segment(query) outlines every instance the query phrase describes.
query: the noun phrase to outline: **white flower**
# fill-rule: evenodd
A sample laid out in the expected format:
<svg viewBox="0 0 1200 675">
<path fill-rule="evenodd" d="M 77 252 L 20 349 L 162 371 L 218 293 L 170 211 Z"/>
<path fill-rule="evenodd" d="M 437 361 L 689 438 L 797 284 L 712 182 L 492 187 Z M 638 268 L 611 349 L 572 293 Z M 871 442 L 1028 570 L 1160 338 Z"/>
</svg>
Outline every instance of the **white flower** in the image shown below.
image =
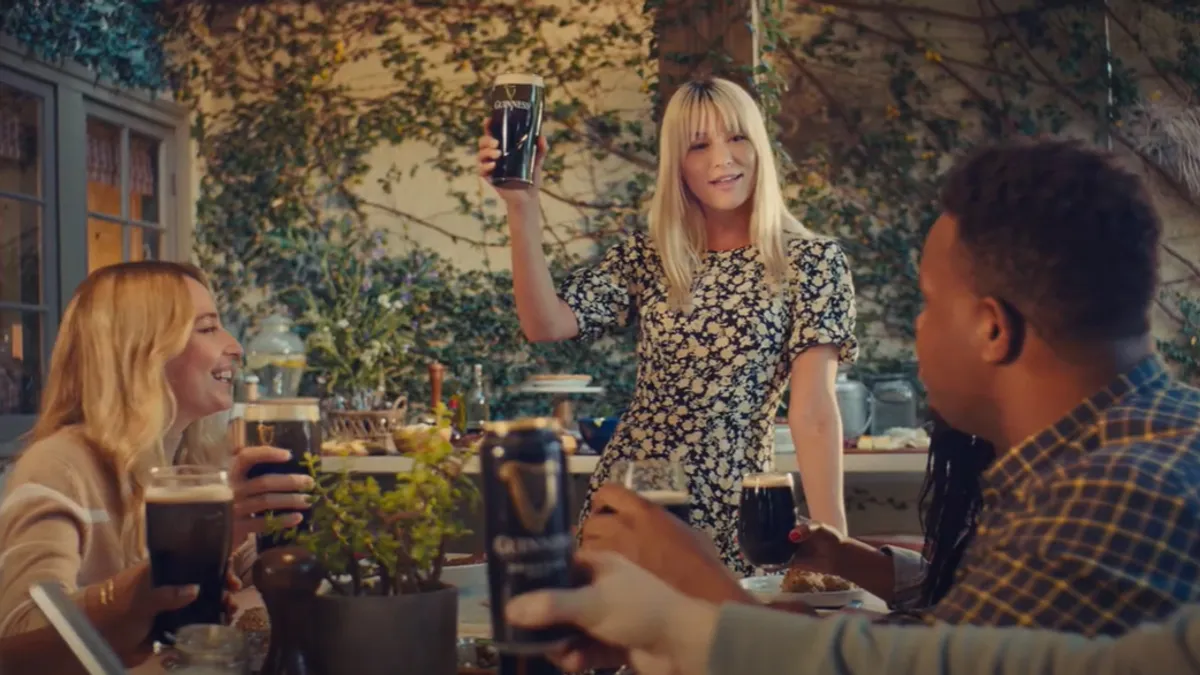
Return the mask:
<svg viewBox="0 0 1200 675">
<path fill-rule="evenodd" d="M 345 329 L 349 327 L 350 324 L 348 320 L 344 319 L 340 319 L 336 324 L 337 327 L 341 329 Z"/>
<path fill-rule="evenodd" d="M 376 299 L 379 305 L 385 308 L 391 308 L 392 305 L 389 298 L 388 294 L 382 294 Z"/>
</svg>

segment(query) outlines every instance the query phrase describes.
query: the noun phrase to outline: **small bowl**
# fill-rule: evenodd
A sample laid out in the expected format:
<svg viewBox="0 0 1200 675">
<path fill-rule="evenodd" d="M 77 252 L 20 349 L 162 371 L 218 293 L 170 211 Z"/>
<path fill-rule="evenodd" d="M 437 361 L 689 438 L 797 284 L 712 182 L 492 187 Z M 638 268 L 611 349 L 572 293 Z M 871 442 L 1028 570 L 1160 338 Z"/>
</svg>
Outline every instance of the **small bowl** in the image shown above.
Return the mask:
<svg viewBox="0 0 1200 675">
<path fill-rule="evenodd" d="M 619 417 L 583 418 L 578 419 L 579 432 L 586 445 L 595 452 L 601 453 L 614 434 L 620 420 Z"/>
</svg>

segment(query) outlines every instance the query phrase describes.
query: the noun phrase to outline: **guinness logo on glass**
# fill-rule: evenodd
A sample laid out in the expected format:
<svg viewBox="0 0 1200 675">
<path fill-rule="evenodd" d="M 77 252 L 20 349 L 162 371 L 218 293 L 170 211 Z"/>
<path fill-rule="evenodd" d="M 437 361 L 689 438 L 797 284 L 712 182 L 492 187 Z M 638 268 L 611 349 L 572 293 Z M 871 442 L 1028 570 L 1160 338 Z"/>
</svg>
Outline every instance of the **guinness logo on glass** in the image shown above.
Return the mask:
<svg viewBox="0 0 1200 675">
<path fill-rule="evenodd" d="M 514 98 L 516 89 L 514 85 L 504 85 L 507 96 L 510 99 Z"/>
<path fill-rule="evenodd" d="M 553 460 L 548 460 L 538 464 L 513 461 L 506 462 L 498 468 L 498 477 L 506 486 L 510 499 L 523 526 L 530 533 L 544 532 L 547 524 L 558 503 L 558 480 L 561 463 Z"/>
<path fill-rule="evenodd" d="M 274 426 L 260 422 L 256 426 L 258 440 L 260 445 L 269 446 L 274 443 L 275 430 Z"/>
</svg>

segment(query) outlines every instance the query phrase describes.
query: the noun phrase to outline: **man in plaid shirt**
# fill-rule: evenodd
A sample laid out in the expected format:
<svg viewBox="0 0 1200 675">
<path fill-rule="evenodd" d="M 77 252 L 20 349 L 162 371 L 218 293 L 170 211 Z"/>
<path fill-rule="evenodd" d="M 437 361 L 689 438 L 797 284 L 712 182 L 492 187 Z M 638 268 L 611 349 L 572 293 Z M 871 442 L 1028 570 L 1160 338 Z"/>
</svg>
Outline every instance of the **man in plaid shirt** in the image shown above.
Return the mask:
<svg viewBox="0 0 1200 675">
<path fill-rule="evenodd" d="M 1200 601 L 1200 391 L 1173 380 L 1153 352 L 1149 318 L 1156 286 L 1159 221 L 1138 178 L 1116 167 L 1109 158 L 1070 142 L 984 149 L 951 173 L 943 190 L 944 213 L 928 236 L 920 270 L 925 307 L 918 321 L 917 352 L 930 404 L 953 426 L 991 441 L 999 450 L 996 461 L 982 473 L 983 503 L 976 531 L 949 592 L 928 612 L 927 618 L 954 623 L 1037 626 L 1087 634 L 1119 634 L 1145 620 L 1163 619 L 1185 603 Z"/>
<path fill-rule="evenodd" d="M 930 403 L 952 427 L 992 442 L 998 457 L 982 475 L 982 507 L 977 526 L 948 593 L 919 616 L 924 620 L 968 624 L 1037 626 L 1093 635 L 1122 633 L 1140 622 L 1163 619 L 1187 603 L 1200 602 L 1200 391 L 1173 380 L 1154 353 L 1149 317 L 1156 291 L 1160 222 L 1138 177 L 1116 166 L 1112 158 L 1069 141 L 988 147 L 959 164 L 945 181 L 942 216 L 931 229 L 921 258 L 920 283 L 925 305 L 917 324 L 917 352 Z M 753 601 L 702 550 L 669 531 L 671 522 L 609 488 L 596 498 L 616 504 L 584 526 L 584 547 L 618 551 L 691 596 L 714 601 Z M 920 581 L 924 563 L 916 552 L 881 551 L 838 538 L 818 557 L 832 571 L 899 601 L 902 589 Z"/>
</svg>

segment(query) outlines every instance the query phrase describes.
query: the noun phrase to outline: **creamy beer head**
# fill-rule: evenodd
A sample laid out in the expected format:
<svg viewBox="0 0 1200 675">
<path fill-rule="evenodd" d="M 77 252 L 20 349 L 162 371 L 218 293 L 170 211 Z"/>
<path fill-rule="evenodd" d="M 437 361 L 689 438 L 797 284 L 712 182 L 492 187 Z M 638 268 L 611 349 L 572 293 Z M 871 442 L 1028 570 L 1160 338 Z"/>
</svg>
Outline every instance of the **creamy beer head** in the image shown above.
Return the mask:
<svg viewBox="0 0 1200 675">
<path fill-rule="evenodd" d="M 532 185 L 538 138 L 541 132 L 544 101 L 544 88 L 542 76 L 515 73 L 498 75 L 489 92 L 489 134 L 499 142 L 500 157 L 496 159 L 490 180 L 496 185 L 517 184 Z"/>
<path fill-rule="evenodd" d="M 502 74 L 496 78 L 494 85 L 520 85 L 542 87 L 544 86 L 544 82 L 541 76 L 530 74 Z"/>
<path fill-rule="evenodd" d="M 146 489 L 145 497 L 146 503 L 153 502 L 159 504 L 196 504 L 200 505 L 210 503 L 231 502 L 234 496 L 232 488 L 227 484 L 217 484 L 213 485 L 196 485 L 170 486 L 152 485 Z"/>
</svg>

